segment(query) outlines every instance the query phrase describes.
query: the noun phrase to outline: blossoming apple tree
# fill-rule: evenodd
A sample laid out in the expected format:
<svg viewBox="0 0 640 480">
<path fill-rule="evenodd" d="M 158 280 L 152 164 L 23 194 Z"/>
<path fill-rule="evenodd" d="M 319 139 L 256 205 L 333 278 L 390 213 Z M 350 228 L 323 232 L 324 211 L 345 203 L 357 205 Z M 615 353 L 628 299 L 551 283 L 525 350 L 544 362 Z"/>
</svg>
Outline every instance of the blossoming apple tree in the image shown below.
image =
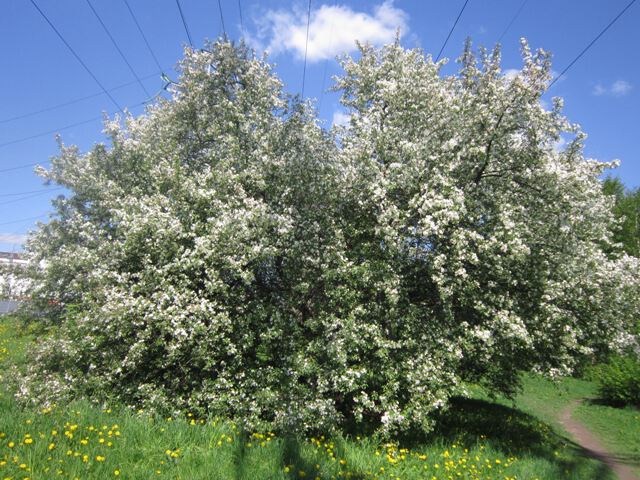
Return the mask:
<svg viewBox="0 0 640 480">
<path fill-rule="evenodd" d="M 476 56 L 467 45 L 457 75 L 442 76 L 441 65 L 417 50 L 404 50 L 398 43 L 378 49 L 363 45 L 357 58 L 346 57 L 335 87 L 351 117 L 347 126 L 323 130 L 310 105 L 288 97 L 268 64 L 243 47 L 219 41 L 200 51 L 187 49 L 171 100 L 160 100 L 143 115 L 105 122 L 110 145 L 96 144 L 87 154 L 65 145 L 49 170 L 39 170 L 44 178 L 72 191 L 55 201 L 55 214 L 28 241 L 33 298 L 53 333 L 42 341 L 32 366 L 20 379 L 19 397 L 40 402 L 83 396 L 164 410 L 188 409 L 236 418 L 251 428 L 328 429 L 346 421 L 369 422 L 385 433 L 416 427 L 430 429 L 434 412 L 472 381 L 509 394 L 516 389 L 520 372 L 533 370 L 553 375 L 568 373 L 579 359 L 635 340 L 627 333 L 638 312 L 638 261 L 617 249 L 610 239 L 611 200 L 602 193 L 599 175 L 611 165 L 583 157 L 584 135 L 564 118 L 560 98 L 547 110 L 539 101 L 550 80 L 549 55 L 522 45 L 523 67 L 514 79 L 501 73 L 499 48 Z M 553 147 L 563 132 L 575 138 L 560 152 Z"/>
</svg>

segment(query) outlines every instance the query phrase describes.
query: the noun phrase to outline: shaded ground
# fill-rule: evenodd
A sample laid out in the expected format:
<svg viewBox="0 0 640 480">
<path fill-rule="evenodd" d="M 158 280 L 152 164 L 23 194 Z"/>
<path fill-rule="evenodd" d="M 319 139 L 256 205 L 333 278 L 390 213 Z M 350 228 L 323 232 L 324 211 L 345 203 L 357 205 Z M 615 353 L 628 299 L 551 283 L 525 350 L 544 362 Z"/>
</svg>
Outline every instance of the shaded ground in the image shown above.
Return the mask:
<svg viewBox="0 0 640 480">
<path fill-rule="evenodd" d="M 561 423 L 564 427 L 574 438 L 577 444 L 581 446 L 585 454 L 602 462 L 615 472 L 620 480 L 640 480 L 640 478 L 633 471 L 631 466 L 637 466 L 636 460 L 622 455 L 615 455 L 606 450 L 599 440 L 583 425 L 571 416 L 575 408 L 580 402 L 580 400 L 575 400 L 568 405 L 561 413 L 560 418 Z"/>
<path fill-rule="evenodd" d="M 458 397 L 452 400 L 451 408 L 438 419 L 436 431 L 428 438 L 412 437 L 419 442 L 444 444 L 454 442 L 469 445 L 480 439 L 506 454 L 522 459 L 526 458 L 542 460 L 556 466 L 555 471 L 538 472 L 538 468 L 543 468 L 543 464 L 538 464 L 529 472 L 525 472 L 520 478 L 545 478 L 550 477 L 556 479 L 574 478 L 596 480 L 613 479 L 610 467 L 604 463 L 599 463 L 599 459 L 589 455 L 582 446 L 564 435 L 541 418 L 514 407 L 483 399 Z"/>
</svg>

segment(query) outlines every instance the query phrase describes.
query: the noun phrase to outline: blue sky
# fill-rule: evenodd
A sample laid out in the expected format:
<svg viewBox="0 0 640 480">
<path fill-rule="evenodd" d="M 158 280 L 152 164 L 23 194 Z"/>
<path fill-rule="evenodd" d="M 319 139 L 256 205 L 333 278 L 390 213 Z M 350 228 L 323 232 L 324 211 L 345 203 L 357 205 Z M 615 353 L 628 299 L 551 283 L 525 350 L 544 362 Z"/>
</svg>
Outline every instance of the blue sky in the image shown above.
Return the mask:
<svg viewBox="0 0 640 480">
<path fill-rule="evenodd" d="M 83 151 L 104 140 L 100 118 L 103 112 L 114 113 L 116 107 L 68 50 L 28 0 L 4 0 L 0 9 L 0 48 L 4 67 L 0 79 L 0 250 L 20 250 L 26 232 L 34 228 L 36 220 L 46 221 L 51 199 L 62 191 L 45 185 L 27 164 L 48 165 L 48 159 L 58 151 L 53 132 L 59 131 L 65 143 L 78 145 Z M 636 143 L 640 137 L 640 64 L 635 46 L 640 45 L 640 5 L 639 1 L 610 29 L 546 96 L 564 96 L 566 115 L 588 133 L 586 154 L 605 161 L 620 159 L 623 165 L 614 172 L 629 187 L 640 187 L 640 152 Z M 329 126 L 340 110 L 335 93 L 321 93 L 331 85 L 331 76 L 340 72 L 334 57 L 340 52 L 353 49 L 355 38 L 382 44 L 392 39 L 399 27 L 404 47 L 419 47 L 435 55 L 439 51 L 464 1 L 407 0 L 385 1 L 344 0 L 314 0 L 311 5 L 311 24 L 304 96 L 321 99 L 320 114 Z M 626 4 L 629 0 L 470 0 L 442 56 L 456 58 L 467 35 L 478 45 L 493 46 L 502 35 L 504 70 L 519 68 L 519 37 L 526 37 L 533 48 L 541 47 L 553 53 L 554 70 L 561 71 Z M 307 2 L 303 1 L 221 0 L 226 32 L 234 40 L 244 35 L 257 48 L 267 50 L 289 92 L 301 92 Z M 134 114 L 142 113 L 146 94 L 107 36 L 85 0 L 35 0 L 41 8 L 99 80 L 110 91 L 118 105 L 129 106 Z M 163 70 L 170 76 L 187 38 L 175 0 L 128 0 Z M 155 94 L 163 85 L 157 66 L 134 23 L 123 0 L 90 0 L 148 92 Z M 220 11 L 215 0 L 180 0 L 195 47 L 222 34 Z M 506 28 L 519 10 L 519 14 L 505 34 Z M 453 63 L 444 68 L 446 73 L 453 71 Z M 73 101 L 62 108 L 48 108 Z"/>
</svg>

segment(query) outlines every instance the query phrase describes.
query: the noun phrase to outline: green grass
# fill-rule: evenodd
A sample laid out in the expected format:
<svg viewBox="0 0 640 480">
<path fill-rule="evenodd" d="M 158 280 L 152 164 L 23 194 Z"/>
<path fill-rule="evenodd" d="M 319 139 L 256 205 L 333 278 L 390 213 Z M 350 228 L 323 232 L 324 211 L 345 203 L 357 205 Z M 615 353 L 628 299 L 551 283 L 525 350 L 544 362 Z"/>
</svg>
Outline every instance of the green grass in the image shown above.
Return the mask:
<svg viewBox="0 0 640 480">
<path fill-rule="evenodd" d="M 573 418 L 579 421 L 591 431 L 611 453 L 629 465 L 640 475 L 640 410 L 634 407 L 621 408 L 604 403 L 597 398 L 597 387 L 594 382 L 571 378 L 566 378 L 557 383 L 539 377 L 529 376 L 524 378 L 524 390 L 515 400 L 514 405 L 521 410 L 547 420 L 560 433 L 562 429 L 557 420 L 557 416 L 574 400 L 581 400 L 580 404 L 576 407 L 573 413 Z"/>
<path fill-rule="evenodd" d="M 597 400 L 588 400 L 576 408 L 574 417 L 580 421 L 602 441 L 603 445 L 613 452 L 623 461 L 631 466 L 640 477 L 640 410 L 634 407 L 616 408 L 602 403 Z"/>
<path fill-rule="evenodd" d="M 266 432 L 249 434 L 241 431 L 231 423 L 191 419 L 187 416 L 170 421 L 128 411 L 103 411 L 85 403 L 77 403 L 66 407 L 38 413 L 19 408 L 6 396 L 0 403 L 0 409 L 6 413 L 0 422 L 0 457 L 6 464 L 0 467 L 0 478 L 23 479 L 73 478 L 88 479 L 120 478 L 137 479 L 264 479 L 319 478 L 324 480 L 342 478 L 445 479 L 452 475 L 461 478 L 501 479 L 508 478 L 570 479 L 600 478 L 601 466 L 573 454 L 571 448 L 530 417 L 488 404 L 456 405 L 456 413 L 462 414 L 466 420 L 461 426 L 454 422 L 447 426 L 449 435 L 454 433 L 453 424 L 466 429 L 451 439 L 445 435 L 404 448 L 395 444 L 384 444 L 369 438 L 312 438 L 284 437 Z M 478 439 L 472 429 L 486 425 L 486 435 Z M 507 421 L 508 427 L 500 427 L 500 419 Z M 494 419 L 493 428 L 485 419 Z"/>
<path fill-rule="evenodd" d="M 557 383 L 539 376 L 527 375 L 523 378 L 523 392 L 515 398 L 514 406 L 523 411 L 544 419 L 558 431 L 563 431 L 558 419 L 559 414 L 575 400 L 594 397 L 596 388 L 592 382 L 573 378 L 564 378 Z"/>
<path fill-rule="evenodd" d="M 574 410 L 573 417 L 582 423 L 596 436 L 607 449 L 634 469 L 640 475 L 640 410 L 634 407 L 621 408 L 604 403 L 597 398 L 597 385 L 593 382 L 577 379 L 567 378 L 556 384 L 540 377 L 525 377 L 523 394 L 516 398 L 516 405 L 521 409 L 543 418 L 552 419 L 570 403 L 575 400 L 583 400 Z M 555 425 L 559 427 L 556 420 Z"/>
<path fill-rule="evenodd" d="M 45 411 L 21 408 L 6 391 L 0 398 L 0 479 L 104 479 L 113 478 L 146 480 L 151 478 L 195 480 L 202 479 L 344 479 L 503 479 L 575 480 L 590 478 L 609 479 L 613 478 L 602 464 L 585 458 L 549 421 L 570 395 L 562 396 L 546 384 L 537 384 L 538 379 L 529 378 L 524 396 L 518 397 L 515 405 L 478 398 L 455 398 L 450 410 L 440 418 L 436 431 L 427 437 L 416 435 L 398 439 L 398 443 L 386 443 L 375 438 L 339 435 L 315 438 L 284 436 L 276 432 L 245 432 L 230 422 L 213 419 L 197 419 L 186 413 L 170 420 L 114 406 L 105 410 L 83 401 Z M 11 362 L 28 360 L 32 335 L 14 319 L 0 319 L 0 371 Z M 589 387 L 578 383 L 568 387 L 572 395 Z"/>
</svg>

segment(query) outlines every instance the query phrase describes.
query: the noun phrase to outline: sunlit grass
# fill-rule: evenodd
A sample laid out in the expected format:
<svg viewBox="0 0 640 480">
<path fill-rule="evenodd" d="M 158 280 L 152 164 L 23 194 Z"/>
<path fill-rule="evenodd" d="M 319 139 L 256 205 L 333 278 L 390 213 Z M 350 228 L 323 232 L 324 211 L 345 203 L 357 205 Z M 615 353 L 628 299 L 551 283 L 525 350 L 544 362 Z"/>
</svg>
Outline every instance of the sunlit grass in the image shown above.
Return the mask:
<svg viewBox="0 0 640 480">
<path fill-rule="evenodd" d="M 145 412 L 117 406 L 100 407 L 84 402 L 37 411 L 20 407 L 5 390 L 0 399 L 0 479 L 29 480 L 58 478 L 73 479 L 222 479 L 296 479 L 331 480 L 346 479 L 488 479 L 560 479 L 609 478 L 606 470 L 596 462 L 581 457 L 576 449 L 550 425 L 544 415 L 540 418 L 509 406 L 481 399 L 458 399 L 453 402 L 451 410 L 441 418 L 436 431 L 428 437 L 414 436 L 393 441 L 362 435 L 343 435 L 287 436 L 280 432 L 248 432 L 229 421 L 212 418 L 197 418 L 186 411 L 174 418 L 158 417 Z M 16 319 L 2 319 L 0 323 L 0 367 L 15 361 L 28 361 L 31 337 Z"/>
<path fill-rule="evenodd" d="M 587 400 L 576 407 L 574 416 L 601 439 L 602 443 L 611 451 L 615 453 L 620 459 L 630 465 L 640 476 L 640 410 L 634 407 L 618 408 L 603 404 L 598 401 L 591 401 Z"/>
</svg>

